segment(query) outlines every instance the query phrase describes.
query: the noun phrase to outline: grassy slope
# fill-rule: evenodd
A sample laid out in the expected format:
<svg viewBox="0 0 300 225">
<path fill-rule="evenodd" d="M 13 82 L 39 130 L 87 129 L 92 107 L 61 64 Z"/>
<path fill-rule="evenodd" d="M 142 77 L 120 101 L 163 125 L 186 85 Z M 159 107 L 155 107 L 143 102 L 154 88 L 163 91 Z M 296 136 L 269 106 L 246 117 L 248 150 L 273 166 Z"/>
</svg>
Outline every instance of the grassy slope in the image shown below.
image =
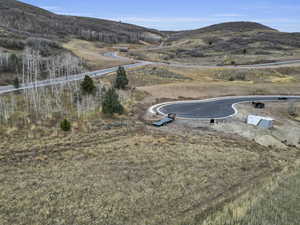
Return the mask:
<svg viewBox="0 0 300 225">
<path fill-rule="evenodd" d="M 156 224 L 191 224 L 198 218 L 203 218 L 202 211 L 221 201 L 234 198 L 237 193 L 248 189 L 259 180 L 268 176 L 273 172 L 292 164 L 297 154 L 295 150 L 283 151 L 263 147 L 243 139 L 201 132 L 199 135 L 186 132 L 175 135 L 167 132 L 160 132 L 140 124 L 124 121 L 116 127 L 118 123 L 114 122 L 96 120 L 90 122 L 91 127 L 84 132 L 75 132 L 70 135 L 54 134 L 39 138 L 24 138 L 24 134 L 15 131 L 6 136 L 2 135 L 0 147 L 0 224 L 123 224 Z M 11 142 L 18 138 L 18 142 Z M 41 131 L 35 131 L 37 135 Z"/>
<path fill-rule="evenodd" d="M 161 37 L 161 34 L 157 31 L 129 24 L 121 23 L 113 21 L 90 18 L 58 15 L 37 7 L 14 0 L 2 0 L 0 3 L 0 25 L 13 32 L 21 37 L 36 36 L 42 36 L 48 38 L 65 38 L 74 35 L 90 40 L 97 40 L 102 39 L 102 41 L 111 43 L 118 42 L 137 42 L 140 40 L 154 40 Z M 101 33 L 100 38 L 98 35 L 99 31 Z M 152 39 L 153 35 L 156 38 Z M 147 35 L 148 33 L 152 35 Z"/>
<path fill-rule="evenodd" d="M 295 173 L 291 176 L 279 179 L 279 181 L 272 182 L 261 191 L 256 192 L 252 190 L 252 196 L 249 195 L 241 201 L 241 200 L 237 203 L 233 203 L 228 207 L 222 211 L 222 213 L 216 211 L 215 215 L 209 217 L 204 223 L 200 222 L 196 224 L 215 225 L 252 225 L 256 224 L 273 225 L 273 224 L 280 225 L 298 225 L 300 220 L 300 206 L 299 201 L 300 191 L 299 187 L 300 183 L 300 169 L 298 168 Z"/>
<path fill-rule="evenodd" d="M 196 30 L 174 32 L 169 33 L 169 37 L 165 42 L 165 47 L 161 49 L 157 49 L 146 52 L 139 52 L 137 53 L 153 60 L 163 60 L 206 65 L 229 64 L 233 61 L 238 64 L 249 64 L 275 61 L 281 59 L 299 58 L 300 40 L 300 33 L 288 33 L 280 32 L 260 24 L 248 22 L 234 22 L 230 23 L 224 23 L 211 26 Z"/>
<path fill-rule="evenodd" d="M 103 56 L 103 54 L 112 51 L 116 51 L 113 49 L 105 48 L 105 47 L 100 44 L 102 43 L 96 42 L 91 42 L 83 40 L 75 39 L 63 44 L 63 47 L 71 51 L 77 56 L 82 58 L 86 61 L 88 66 L 90 70 L 96 70 L 106 68 L 108 68 L 120 65 L 132 63 L 133 62 L 129 60 L 127 61 L 121 61 L 117 59 L 112 59 L 108 57 Z"/>
</svg>

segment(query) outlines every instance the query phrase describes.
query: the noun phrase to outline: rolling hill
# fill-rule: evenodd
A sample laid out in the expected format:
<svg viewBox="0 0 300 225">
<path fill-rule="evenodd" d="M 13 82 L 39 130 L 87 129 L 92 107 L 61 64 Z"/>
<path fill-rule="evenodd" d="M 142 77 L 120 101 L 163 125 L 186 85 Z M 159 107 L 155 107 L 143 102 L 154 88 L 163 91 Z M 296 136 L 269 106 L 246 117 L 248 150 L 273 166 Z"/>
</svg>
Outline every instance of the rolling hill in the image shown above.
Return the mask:
<svg viewBox="0 0 300 225">
<path fill-rule="evenodd" d="M 58 15 L 43 9 L 14 0 L 0 0 L 0 37 L 5 43 L 5 39 L 14 38 L 21 40 L 28 37 L 40 37 L 52 39 L 63 39 L 73 37 L 91 41 L 100 41 L 108 43 L 117 43 L 121 42 L 126 43 L 137 43 L 140 41 L 144 41 L 154 43 L 159 42 L 163 35 L 158 31 L 138 26 L 112 21 L 92 18 Z"/>
<path fill-rule="evenodd" d="M 240 50 L 246 49 L 253 52 L 258 51 L 286 50 L 290 50 L 296 48 L 300 48 L 300 33 L 289 33 L 281 32 L 261 24 L 252 22 L 230 22 L 228 23 L 223 23 L 210 26 L 195 30 L 183 31 L 168 33 L 169 37 L 167 41 L 166 40 L 167 45 L 175 45 L 187 48 L 192 48 L 204 52 L 210 51 L 219 52 L 225 52 L 234 54 L 243 52 Z"/>
<path fill-rule="evenodd" d="M 229 22 L 214 25 L 195 30 L 177 31 L 162 31 L 167 37 L 162 47 L 153 49 L 147 52 L 140 52 L 136 55 L 140 58 L 155 60 L 162 61 L 160 60 L 182 62 L 196 64 L 203 63 L 207 65 L 224 64 L 230 63 L 247 64 L 269 62 L 280 59 L 287 59 L 300 58 L 300 33 L 292 33 L 282 32 L 267 26 L 253 22 Z"/>
</svg>

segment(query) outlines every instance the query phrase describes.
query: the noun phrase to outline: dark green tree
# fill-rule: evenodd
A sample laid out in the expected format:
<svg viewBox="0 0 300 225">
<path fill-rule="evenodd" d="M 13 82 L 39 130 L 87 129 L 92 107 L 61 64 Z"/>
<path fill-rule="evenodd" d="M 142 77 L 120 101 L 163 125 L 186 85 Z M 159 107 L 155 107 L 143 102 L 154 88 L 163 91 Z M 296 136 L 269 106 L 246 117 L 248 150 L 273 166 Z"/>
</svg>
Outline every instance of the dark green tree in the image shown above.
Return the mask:
<svg viewBox="0 0 300 225">
<path fill-rule="evenodd" d="M 16 54 L 11 54 L 9 57 L 8 64 L 9 64 L 8 68 L 10 72 L 14 72 L 17 73 L 19 69 L 20 65 L 20 61 Z"/>
<path fill-rule="evenodd" d="M 104 114 L 112 116 L 115 113 L 122 114 L 124 113 L 124 109 L 119 100 L 119 96 L 114 88 L 111 88 L 107 90 L 104 96 L 104 99 L 102 103 L 102 111 Z"/>
<path fill-rule="evenodd" d="M 60 126 L 63 131 L 67 132 L 71 130 L 71 122 L 66 119 L 65 119 L 61 122 Z"/>
<path fill-rule="evenodd" d="M 92 78 L 87 75 L 86 75 L 84 79 L 81 84 L 81 90 L 84 95 L 90 95 L 95 94 L 96 90 L 96 87 Z"/>
<path fill-rule="evenodd" d="M 115 88 L 120 89 L 125 89 L 129 82 L 124 67 L 119 67 L 117 71 L 117 76 L 115 82 Z"/>
<path fill-rule="evenodd" d="M 17 76 L 13 81 L 13 86 L 17 89 L 21 88 L 20 87 L 20 82 Z"/>
<path fill-rule="evenodd" d="M 246 55 L 247 53 L 247 49 L 243 49 L 243 54 Z"/>
</svg>

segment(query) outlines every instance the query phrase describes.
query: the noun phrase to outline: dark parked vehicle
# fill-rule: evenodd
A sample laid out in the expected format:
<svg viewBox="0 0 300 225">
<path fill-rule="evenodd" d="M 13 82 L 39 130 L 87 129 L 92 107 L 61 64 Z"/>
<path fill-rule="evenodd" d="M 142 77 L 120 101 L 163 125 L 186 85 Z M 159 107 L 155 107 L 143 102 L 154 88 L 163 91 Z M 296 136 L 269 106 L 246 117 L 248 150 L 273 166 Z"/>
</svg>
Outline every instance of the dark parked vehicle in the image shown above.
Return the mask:
<svg viewBox="0 0 300 225">
<path fill-rule="evenodd" d="M 252 104 L 253 104 L 255 108 L 260 109 L 264 109 L 265 108 L 265 104 L 260 102 L 252 102 Z"/>
<path fill-rule="evenodd" d="M 278 100 L 288 100 L 288 98 L 286 97 L 279 97 Z"/>
<path fill-rule="evenodd" d="M 176 114 L 171 114 L 173 113 L 169 114 L 168 115 L 168 116 L 159 121 L 153 123 L 152 125 L 158 127 L 164 126 L 168 124 L 173 122 L 173 120 L 174 122 L 176 118 Z"/>
</svg>

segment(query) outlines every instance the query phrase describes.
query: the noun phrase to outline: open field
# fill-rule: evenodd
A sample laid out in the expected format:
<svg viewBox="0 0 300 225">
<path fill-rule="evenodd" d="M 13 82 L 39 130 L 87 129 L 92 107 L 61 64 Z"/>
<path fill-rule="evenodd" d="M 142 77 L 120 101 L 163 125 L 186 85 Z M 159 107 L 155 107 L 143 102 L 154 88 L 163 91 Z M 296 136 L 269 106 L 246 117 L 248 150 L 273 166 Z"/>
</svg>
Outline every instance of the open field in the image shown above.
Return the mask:
<svg viewBox="0 0 300 225">
<path fill-rule="evenodd" d="M 266 103 L 266 109 L 255 109 L 251 103 L 238 104 L 239 113 L 234 117 L 225 121 L 176 120 L 167 126 L 157 128 L 150 125 L 161 116 L 147 113 L 149 106 L 167 101 L 201 99 L 224 96 L 253 95 L 300 95 L 300 33 L 281 32 L 261 24 L 250 22 L 233 22 L 214 25 L 197 30 L 175 31 L 161 31 L 128 24 L 123 21 L 114 21 L 85 17 L 61 15 L 18 1 L 0 0 L 0 84 L 13 84 L 18 90 L 3 86 L 0 104 L 0 225 L 196 225 L 299 225 L 300 217 L 299 191 L 300 179 L 300 102 Z M 146 62 L 137 63 L 139 67 L 129 66 L 127 73 L 129 85 L 121 90 L 111 90 L 114 84 L 127 83 L 127 78 L 119 74 L 117 82 L 115 72 L 100 78 L 101 72 L 91 72 L 94 82 L 87 77 L 84 83 L 70 79 L 70 75 L 108 68 L 133 63 L 137 59 L 165 63 L 153 64 Z M 250 113 L 275 118 L 273 129 L 264 130 L 246 124 L 245 120 Z M 290 60 L 299 59 L 288 67 L 286 63 L 266 68 L 236 66 Z M 48 82 L 60 80 L 57 85 L 42 86 Z M 27 89 L 21 91 L 20 82 L 29 84 Z M 110 53 L 118 51 L 124 57 L 117 57 Z M 57 7 L 46 7 L 58 12 Z M 112 111 L 122 113 L 111 115 Z M 224 17 L 215 15 L 218 20 Z"/>
<path fill-rule="evenodd" d="M 295 149 L 283 150 L 263 147 L 251 141 L 236 136 L 216 135 L 208 131 L 202 131 L 198 133 L 180 132 L 176 134 L 169 132 L 161 132 L 139 123 L 134 123 L 126 120 L 116 121 L 103 120 L 97 119 L 90 122 L 89 128 L 84 132 L 77 132 L 75 128 L 72 134 L 68 135 L 58 133 L 38 138 L 26 138 L 16 130 L 8 135 L 1 135 L 0 154 L 1 185 L 0 190 L 0 224 L 148 224 L 192 224 L 205 218 L 203 211 L 217 205 L 222 206 L 225 200 L 231 200 L 260 183 L 269 176 L 284 169 L 292 169 L 295 160 L 299 155 L 299 150 Z M 11 142 L 17 138 L 19 142 Z"/>
<path fill-rule="evenodd" d="M 138 89 L 146 92 L 150 94 L 153 98 L 162 99 L 173 99 L 173 100 L 185 98 L 186 99 L 197 99 L 208 98 L 218 96 L 224 96 L 247 95 L 261 95 L 284 94 L 288 95 L 291 94 L 300 95 L 300 83 L 293 83 L 283 84 L 285 83 L 273 84 L 264 83 L 258 84 L 253 84 L 250 82 L 226 82 L 206 83 L 202 83 L 192 82 L 194 83 L 169 84 L 156 86 L 139 87 Z"/>
<path fill-rule="evenodd" d="M 243 224 L 247 225 L 258 224 L 283 224 L 298 225 L 300 220 L 299 214 L 300 206 L 298 201 L 300 180 L 300 171 L 298 168 L 295 174 L 288 177 L 277 179 L 275 178 L 271 184 L 258 193 L 254 191 L 250 192 L 247 196 L 236 202 L 229 204 L 226 208 L 207 219 L 204 224 L 207 225 L 238 225 Z"/>
<path fill-rule="evenodd" d="M 132 88 L 120 92 L 122 102 L 126 103 L 127 115 L 110 119 L 104 117 L 97 111 L 73 121 L 72 133 L 62 133 L 57 122 L 46 124 L 37 122 L 28 127 L 20 129 L 16 124 L 11 127 L 1 127 L 0 160 L 0 224 L 115 224 L 146 225 L 168 224 L 172 225 L 185 224 L 203 224 L 204 220 L 214 219 L 209 217 L 217 214 L 232 201 L 238 201 L 254 189 L 259 192 L 262 186 L 269 184 L 270 177 L 295 170 L 300 153 L 297 147 L 280 148 L 268 145 L 264 146 L 239 135 L 200 126 L 193 129 L 176 123 L 161 129 L 155 129 L 138 120 L 139 116 L 145 113 L 144 107 L 159 99 L 202 98 L 219 95 L 232 95 L 247 94 L 256 89 L 262 92 L 283 92 L 288 90 L 295 94 L 299 92 L 299 84 L 290 81 L 286 82 L 244 81 L 226 81 L 224 77 L 218 78 L 216 74 L 223 71 L 182 69 L 175 70 L 167 67 L 148 67 L 127 72 Z M 111 83 L 115 75 L 111 75 L 104 80 Z M 293 72 L 284 71 L 285 75 L 296 77 Z M 283 108 L 276 113 L 284 113 Z"/>
<path fill-rule="evenodd" d="M 88 66 L 90 70 L 96 70 L 113 67 L 115 66 L 128 64 L 133 63 L 130 61 L 121 61 L 107 57 L 103 56 L 103 54 L 108 52 L 110 51 L 114 51 L 114 49 L 110 49 L 106 44 L 99 42 L 92 42 L 76 39 L 74 39 L 69 42 L 64 44 L 63 43 L 63 47 L 71 51 L 76 55 L 86 60 Z"/>
</svg>

